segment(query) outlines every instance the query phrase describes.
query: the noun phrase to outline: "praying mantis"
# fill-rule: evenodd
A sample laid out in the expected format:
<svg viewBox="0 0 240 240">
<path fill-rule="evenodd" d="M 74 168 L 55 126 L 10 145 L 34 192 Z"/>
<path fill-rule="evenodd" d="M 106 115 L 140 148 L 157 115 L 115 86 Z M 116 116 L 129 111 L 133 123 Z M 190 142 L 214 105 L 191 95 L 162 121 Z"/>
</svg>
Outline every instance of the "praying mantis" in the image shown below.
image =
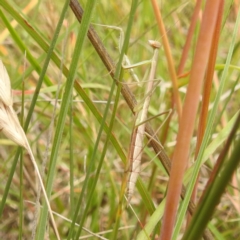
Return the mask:
<svg viewBox="0 0 240 240">
<path fill-rule="evenodd" d="M 147 114 L 150 102 L 151 95 L 154 87 L 154 78 L 156 70 L 157 63 L 158 57 L 158 52 L 160 47 L 160 43 L 153 40 L 149 40 L 149 44 L 154 50 L 153 56 L 151 60 L 144 61 L 140 63 L 131 65 L 130 61 L 125 54 L 123 60 L 122 67 L 129 70 L 130 74 L 135 81 L 139 83 L 140 82 L 137 76 L 134 72 L 132 68 L 151 62 L 151 65 L 146 92 L 146 97 L 143 103 L 142 109 L 136 116 L 135 126 L 132 133 L 129 154 L 128 153 L 129 171 L 129 175 L 127 187 L 127 199 L 128 203 L 129 203 L 133 195 L 137 179 L 140 172 L 141 160 L 144 146 L 143 145 L 143 141 L 145 133 L 145 124 L 147 120 Z M 118 27 L 106 25 L 98 24 L 93 24 L 95 25 L 117 30 L 120 32 L 119 45 L 119 50 L 123 49 L 122 48 L 124 33 L 122 29 Z"/>
<path fill-rule="evenodd" d="M 153 82 L 156 70 L 157 63 L 158 57 L 158 52 L 160 47 L 160 43 L 156 41 L 150 40 L 149 39 L 149 44 L 153 47 L 154 51 L 153 57 L 151 62 L 151 66 L 149 76 L 148 83 L 146 91 L 146 98 L 144 101 L 142 110 L 137 114 L 137 116 L 135 126 L 132 133 L 130 148 L 128 158 L 130 165 L 130 171 L 128 180 L 127 193 L 127 201 L 130 202 L 134 192 L 134 190 L 138 176 L 140 172 L 141 160 L 144 146 L 143 145 L 143 141 L 145 133 L 145 125 L 147 118 L 147 114 L 150 102 L 151 94 L 153 87 Z"/>
</svg>

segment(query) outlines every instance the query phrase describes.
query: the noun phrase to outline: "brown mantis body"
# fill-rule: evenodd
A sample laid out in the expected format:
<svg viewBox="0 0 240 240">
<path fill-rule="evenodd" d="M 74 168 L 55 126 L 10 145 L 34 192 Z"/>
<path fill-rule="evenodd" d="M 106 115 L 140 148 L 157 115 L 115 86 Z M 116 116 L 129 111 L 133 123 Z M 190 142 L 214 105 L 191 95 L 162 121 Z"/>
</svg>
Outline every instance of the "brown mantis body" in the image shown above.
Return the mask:
<svg viewBox="0 0 240 240">
<path fill-rule="evenodd" d="M 143 145 L 143 141 L 145 133 L 145 123 L 147 119 L 147 114 L 150 102 L 151 93 L 153 88 L 154 78 L 156 70 L 158 55 L 158 50 L 160 46 L 160 42 L 152 41 L 153 40 L 149 41 L 149 43 L 154 49 L 154 54 L 151 63 L 151 67 L 146 92 L 146 96 L 147 96 L 143 104 L 143 108 L 142 109 L 137 115 L 135 127 L 132 134 L 130 151 L 129 152 L 130 171 L 129 175 L 127 191 L 127 199 L 129 203 L 134 193 L 134 190 L 138 176 L 140 172 L 142 154 L 144 146 Z"/>
</svg>

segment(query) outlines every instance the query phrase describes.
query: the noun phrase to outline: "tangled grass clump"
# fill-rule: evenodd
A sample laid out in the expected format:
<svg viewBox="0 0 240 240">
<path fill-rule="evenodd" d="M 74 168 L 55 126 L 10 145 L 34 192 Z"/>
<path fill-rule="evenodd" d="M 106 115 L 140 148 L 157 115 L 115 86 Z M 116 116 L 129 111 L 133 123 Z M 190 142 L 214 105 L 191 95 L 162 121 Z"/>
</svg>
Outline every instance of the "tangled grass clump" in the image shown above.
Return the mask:
<svg viewBox="0 0 240 240">
<path fill-rule="evenodd" d="M 0 129 L 4 134 L 8 138 L 14 142 L 18 145 L 26 149 L 34 166 L 36 172 L 40 183 L 49 212 L 50 216 L 53 226 L 55 232 L 58 239 L 60 239 L 54 219 L 50 204 L 47 196 L 46 192 L 39 170 L 26 136 L 17 117 L 17 115 L 13 108 L 12 93 L 10 81 L 7 71 L 1 60 L 0 61 Z"/>
</svg>

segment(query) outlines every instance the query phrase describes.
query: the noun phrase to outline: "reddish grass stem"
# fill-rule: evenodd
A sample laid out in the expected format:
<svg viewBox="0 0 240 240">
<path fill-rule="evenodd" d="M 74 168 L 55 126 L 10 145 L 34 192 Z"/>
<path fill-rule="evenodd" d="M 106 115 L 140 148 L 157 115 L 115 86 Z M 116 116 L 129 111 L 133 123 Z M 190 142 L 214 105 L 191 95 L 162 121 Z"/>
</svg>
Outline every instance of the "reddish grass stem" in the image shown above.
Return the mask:
<svg viewBox="0 0 240 240">
<path fill-rule="evenodd" d="M 209 58 L 213 35 L 216 24 L 219 7 L 221 0 L 215 0 L 213 1 L 207 1 L 203 15 L 202 25 L 201 26 L 191 71 L 190 75 L 189 84 L 187 91 L 185 103 L 183 109 L 182 118 L 180 122 L 178 135 L 177 136 L 177 141 L 173 157 L 166 199 L 166 203 L 161 231 L 160 240 L 169 240 L 171 239 L 176 217 L 177 210 L 183 181 L 184 172 L 188 162 L 190 144 L 194 128 L 195 121 L 199 102 L 200 94 L 207 64 Z"/>
</svg>

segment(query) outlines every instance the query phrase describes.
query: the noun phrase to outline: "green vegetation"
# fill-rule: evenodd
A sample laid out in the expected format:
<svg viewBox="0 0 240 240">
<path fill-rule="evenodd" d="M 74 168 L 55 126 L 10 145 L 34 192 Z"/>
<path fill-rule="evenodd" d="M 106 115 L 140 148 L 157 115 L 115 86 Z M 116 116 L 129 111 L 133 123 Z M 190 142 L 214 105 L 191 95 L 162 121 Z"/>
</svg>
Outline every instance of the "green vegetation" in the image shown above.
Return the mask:
<svg viewBox="0 0 240 240">
<path fill-rule="evenodd" d="M 176 215 L 174 229 L 168 229 L 172 239 L 198 239 L 203 235 L 205 239 L 230 239 L 239 237 L 239 175 L 237 169 L 239 158 L 239 122 L 239 45 L 239 15 L 237 3 L 227 0 L 222 10 L 220 0 L 218 9 L 211 10 L 216 16 L 212 32 L 205 31 L 206 42 L 200 40 L 207 4 L 200 5 L 200 12 L 193 14 L 196 7 L 195 1 L 161 1 L 159 7 L 166 32 L 162 31 L 156 16 L 157 8 L 153 1 L 80 1 L 85 12 L 80 25 L 81 11 L 77 0 L 55 1 L 12 1 L 0 0 L 0 55 L 9 75 L 13 92 L 13 107 L 22 121 L 22 125 L 42 176 L 59 234 L 61 239 L 114 239 L 158 239 L 162 232 L 163 215 Z M 0 139 L 0 200 L 0 239 L 57 239 L 48 214 L 48 209 L 42 193 L 34 167 L 26 151 L 1 134 Z M 136 115 L 141 109 L 145 92 L 153 50 L 147 40 L 155 40 L 163 44 L 159 51 L 154 91 L 151 96 L 142 161 L 140 174 L 130 204 L 125 199 L 130 164 L 128 160 L 132 131 L 135 125 Z M 169 200 L 166 196 L 172 159 L 178 157 L 177 137 L 188 157 L 188 166 L 184 174 L 182 191 L 178 211 L 172 213 L 168 210 Z M 187 87 L 202 75 L 203 84 L 195 85 L 201 92 L 201 96 L 186 97 Z M 195 197 L 196 213 L 188 229 L 185 225 L 188 210 L 192 213 L 195 208 L 190 199 L 195 187 L 196 191 Z M 190 145 L 184 137 L 179 136 L 180 129 L 186 120 L 189 125 Z M 122 67 L 126 65 L 124 53 L 135 66 L 130 71 Z M 188 107 L 196 100 L 199 104 L 196 116 L 192 107 Z M 190 39 L 188 32 L 193 21 L 192 16 L 197 16 Z M 176 167 L 171 173 L 170 178 L 175 179 L 172 174 L 182 171 Z M 191 132 L 190 120 L 194 123 L 193 136 Z M 210 46 L 208 51 L 202 47 L 202 43 Z M 141 83 L 135 82 L 134 71 Z M 188 39 L 190 43 L 183 49 Z M 198 45 L 202 50 L 199 56 Z M 147 63 L 139 66 L 140 61 Z M 183 60 L 184 52 L 187 58 Z M 0 102 L 2 94 L 0 88 Z"/>
</svg>

